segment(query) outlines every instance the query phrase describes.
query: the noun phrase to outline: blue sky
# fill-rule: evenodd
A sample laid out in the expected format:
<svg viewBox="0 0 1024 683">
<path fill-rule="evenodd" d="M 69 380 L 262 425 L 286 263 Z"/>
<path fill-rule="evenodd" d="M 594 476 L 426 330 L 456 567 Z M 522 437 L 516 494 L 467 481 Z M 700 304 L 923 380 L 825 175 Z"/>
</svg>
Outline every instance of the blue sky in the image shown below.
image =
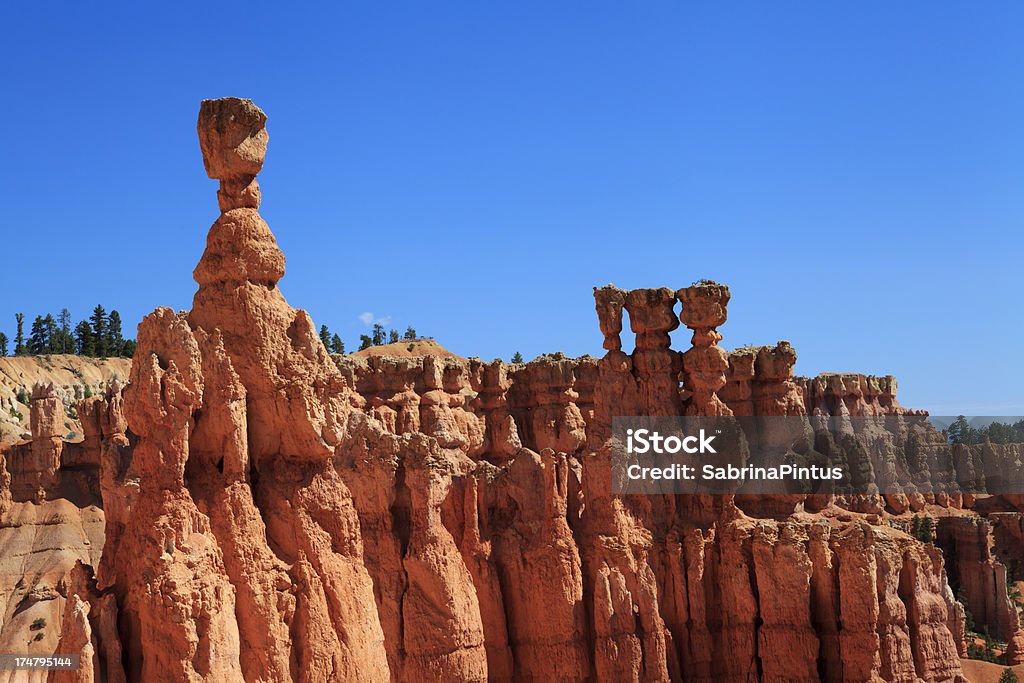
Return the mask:
<svg viewBox="0 0 1024 683">
<path fill-rule="evenodd" d="M 703 276 L 728 283 L 734 292 L 723 346 L 791 340 L 799 353 L 798 372 L 855 371 L 899 376 L 903 403 L 938 413 L 1024 414 L 1021 305 L 1024 228 L 1024 41 L 1019 40 L 1024 7 L 1010 2 L 718 3 L 348 3 L 313 9 L 249 4 L 57 4 L 0 10 L 2 79 L 0 192 L 6 291 L 0 302 L 0 329 L 13 336 L 15 311 L 32 316 L 66 306 L 80 319 L 99 301 L 133 323 L 159 304 L 188 309 L 196 286 L 190 276 L 217 210 L 214 182 L 205 177 L 194 129 L 200 99 L 231 95 L 253 98 L 268 114 L 271 143 L 261 180 L 264 214 L 289 259 L 282 291 L 355 347 L 367 312 L 436 337 L 455 352 L 489 358 L 554 351 L 599 354 L 601 339 L 591 298 L 593 285 L 682 287 Z M 674 343 L 685 349 L 689 336 L 680 329 Z"/>
</svg>

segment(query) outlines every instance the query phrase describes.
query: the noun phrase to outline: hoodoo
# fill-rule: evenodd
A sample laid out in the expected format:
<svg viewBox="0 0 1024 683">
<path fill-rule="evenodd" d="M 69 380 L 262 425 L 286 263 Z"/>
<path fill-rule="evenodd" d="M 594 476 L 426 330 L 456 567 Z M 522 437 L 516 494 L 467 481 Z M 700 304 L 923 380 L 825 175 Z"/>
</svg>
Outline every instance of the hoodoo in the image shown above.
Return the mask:
<svg viewBox="0 0 1024 683">
<path fill-rule="evenodd" d="M 83 668 L 69 680 L 172 682 L 411 681 L 962 681 L 963 620 L 939 546 L 920 542 L 880 514 L 896 505 L 955 509 L 965 501 L 901 479 L 899 494 L 785 499 L 768 511 L 741 496 L 618 495 L 611 488 L 612 416 L 890 416 L 927 442 L 938 434 L 896 402 L 892 379 L 849 375 L 793 379 L 796 353 L 788 342 L 727 352 L 719 346 L 730 293 L 724 285 L 622 290 L 609 285 L 593 292 L 606 354 L 602 359 L 543 356 L 525 365 L 436 356 L 330 356 L 307 313 L 290 307 L 278 287 L 286 260 L 260 213 L 259 175 L 267 149 L 266 115 L 248 99 L 204 100 L 197 129 L 206 172 L 219 182 L 219 210 L 194 274 L 198 287 L 189 313 L 158 308 L 140 323 L 128 387 L 91 400 L 84 412 L 106 518 L 104 552 L 95 567 L 82 562 L 60 586 L 67 599 L 60 652 L 81 652 Z M 982 606 L 982 586 L 1005 586 L 1005 567 L 970 525 L 948 522 L 941 536 L 979 556 L 956 566 L 956 580 Z M 23 475 L 44 492 L 59 468 L 60 440 L 47 425 L 50 392 L 40 389 L 38 435 L 30 447 L 33 465 Z M 1008 601 L 974 618 L 989 619 L 1007 641 L 1024 642 Z M 693 331 L 692 348 L 674 351 L 669 334 L 681 321 Z M 624 310 L 637 340 L 632 354 L 621 350 Z M 984 582 L 969 575 L 983 563 Z M 894 446 L 893 462 L 910 457 Z"/>
</svg>

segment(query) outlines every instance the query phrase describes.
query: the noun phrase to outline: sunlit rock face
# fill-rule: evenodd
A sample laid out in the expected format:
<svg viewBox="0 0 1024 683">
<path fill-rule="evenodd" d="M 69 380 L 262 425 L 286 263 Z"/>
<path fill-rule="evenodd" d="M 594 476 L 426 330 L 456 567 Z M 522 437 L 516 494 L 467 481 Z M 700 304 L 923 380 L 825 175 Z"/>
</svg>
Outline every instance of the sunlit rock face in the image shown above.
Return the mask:
<svg viewBox="0 0 1024 683">
<path fill-rule="evenodd" d="M 260 214 L 257 177 L 267 152 L 266 116 L 248 99 L 203 101 L 197 127 L 207 174 L 218 181 L 218 215 L 193 276 L 198 285 L 191 312 L 157 308 L 140 325 L 129 385 L 81 406 L 86 437 L 82 461 L 95 464 L 93 484 L 106 516 L 102 555 L 84 552 L 57 589 L 63 635 L 55 650 L 82 652 L 85 670 L 63 680 L 196 681 L 961 681 L 964 612 L 953 598 L 952 581 L 979 595 L 1005 585 L 984 534 L 966 522 L 947 522 L 943 532 L 964 550 L 952 578 L 941 551 L 887 522 L 898 510 L 952 508 L 955 501 L 913 492 L 902 497 L 748 500 L 730 496 L 623 496 L 611 492 L 611 419 L 622 415 L 785 416 L 808 420 L 827 415 L 914 415 L 895 402 L 895 381 L 854 374 L 795 379 L 796 352 L 788 342 L 728 351 L 720 344 L 731 293 L 719 283 L 625 290 L 609 285 L 593 292 L 605 354 L 600 359 L 546 355 L 524 365 L 447 357 L 330 357 L 307 313 L 289 306 L 277 286 L 285 271 L 285 258 Z M 67 447 L 49 427 L 48 393 L 40 390 L 38 432 L 26 446 L 31 468 L 0 467 L 0 489 L 15 490 L 14 478 L 39 484 L 46 506 L 63 466 L 55 452 Z M 1016 644 L 1018 629 L 1000 602 L 988 616 Z M 670 335 L 681 323 L 693 331 L 689 347 L 674 350 Z M 633 353 L 623 352 L 623 329 L 636 335 Z M 1009 548 L 1014 535 L 1006 533 L 991 544 Z"/>
</svg>

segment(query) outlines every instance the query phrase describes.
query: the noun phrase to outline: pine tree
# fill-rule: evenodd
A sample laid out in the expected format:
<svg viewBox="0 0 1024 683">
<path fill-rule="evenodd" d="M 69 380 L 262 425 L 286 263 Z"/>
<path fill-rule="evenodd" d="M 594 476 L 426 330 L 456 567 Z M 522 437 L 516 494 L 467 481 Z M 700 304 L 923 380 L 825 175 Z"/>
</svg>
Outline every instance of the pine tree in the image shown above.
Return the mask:
<svg viewBox="0 0 1024 683">
<path fill-rule="evenodd" d="M 965 444 L 970 443 L 972 430 L 964 415 L 960 415 L 947 429 L 947 434 L 951 444 Z"/>
<path fill-rule="evenodd" d="M 364 350 L 368 348 L 374 344 L 373 340 L 370 336 L 366 335 L 360 335 L 360 344 L 359 351 Z"/>
<path fill-rule="evenodd" d="M 1015 672 L 1011 668 L 1007 667 L 1003 671 L 997 683 L 1019 683 L 1019 680 Z"/>
<path fill-rule="evenodd" d="M 925 543 L 930 543 L 934 540 L 933 531 L 933 522 L 931 517 L 926 516 L 922 518 L 921 524 L 919 540 Z"/>
<path fill-rule="evenodd" d="M 107 346 L 107 317 L 105 309 L 102 305 L 97 304 L 90 319 L 92 335 L 94 347 L 94 356 L 103 358 L 107 357 L 109 353 Z"/>
<path fill-rule="evenodd" d="M 319 336 L 324 346 L 329 349 L 330 347 L 331 338 L 329 330 L 326 325 L 321 325 L 319 332 Z"/>
<path fill-rule="evenodd" d="M 122 323 L 118 310 L 112 310 L 107 318 L 106 341 L 107 352 L 112 356 L 121 356 L 123 351 L 124 341 L 122 330 Z"/>
<path fill-rule="evenodd" d="M 417 338 L 417 334 L 414 328 L 408 326 L 402 338 L 407 341 L 412 341 Z"/>
<path fill-rule="evenodd" d="M 24 331 L 24 313 L 15 313 L 17 328 L 15 340 L 15 356 L 21 356 L 26 355 L 28 352 L 25 342 Z"/>
<path fill-rule="evenodd" d="M 55 352 L 65 354 L 74 353 L 74 339 L 72 333 L 72 319 L 68 308 L 63 308 L 58 317 L 58 326 L 57 341 L 55 344 Z"/>
<path fill-rule="evenodd" d="M 75 330 L 76 352 L 78 355 L 91 357 L 95 355 L 95 346 L 91 327 L 88 322 L 83 320 L 77 324 Z"/>
<path fill-rule="evenodd" d="M 338 334 L 333 334 L 330 345 L 330 349 L 332 353 L 337 354 L 345 354 L 345 349 L 344 344 Z"/>
<path fill-rule="evenodd" d="M 934 524 L 932 518 L 928 516 L 921 517 L 916 514 L 912 517 L 911 531 L 911 535 L 923 543 L 932 543 L 934 540 Z"/>
<path fill-rule="evenodd" d="M 524 361 L 523 357 L 521 353 L 517 351 L 512 357 L 511 362 L 514 363 L 523 363 Z"/>
<path fill-rule="evenodd" d="M 136 347 L 136 341 L 133 339 L 125 340 L 121 353 L 122 357 L 129 358 L 133 357 Z"/>
<path fill-rule="evenodd" d="M 0 356 L 8 356 L 8 338 L 5 333 L 0 332 Z"/>
<path fill-rule="evenodd" d="M 48 341 L 43 317 L 37 315 L 32 324 L 31 329 L 28 347 L 29 353 L 33 355 L 40 355 L 47 352 Z"/>
<path fill-rule="evenodd" d="M 386 339 L 384 327 L 378 323 L 374 323 L 372 330 L 372 345 L 383 345 Z"/>
<path fill-rule="evenodd" d="M 395 343 L 399 342 L 400 338 L 399 334 L 397 330 L 391 329 L 389 332 L 388 343 Z"/>
<path fill-rule="evenodd" d="M 51 314 L 47 314 L 43 319 L 44 335 L 46 339 L 44 353 L 57 353 L 56 348 L 58 341 L 58 329 L 56 321 Z"/>
</svg>

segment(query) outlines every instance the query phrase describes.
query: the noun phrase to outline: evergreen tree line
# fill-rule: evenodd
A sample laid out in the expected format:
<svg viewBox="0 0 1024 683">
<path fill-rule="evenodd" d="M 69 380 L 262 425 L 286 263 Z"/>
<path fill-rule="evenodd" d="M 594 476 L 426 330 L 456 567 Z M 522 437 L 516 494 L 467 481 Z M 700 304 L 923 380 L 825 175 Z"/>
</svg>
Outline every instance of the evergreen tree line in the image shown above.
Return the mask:
<svg viewBox="0 0 1024 683">
<path fill-rule="evenodd" d="M 417 334 L 416 330 L 409 325 L 404 334 L 400 336 L 397 330 L 393 329 L 386 331 L 382 325 L 378 323 L 373 325 L 372 331 L 370 335 L 360 335 L 360 345 L 359 350 L 363 350 L 372 346 L 376 346 L 403 341 L 414 341 L 420 338 Z"/>
<path fill-rule="evenodd" d="M 969 445 L 984 443 L 987 437 L 992 444 L 1024 443 L 1024 419 L 1012 424 L 993 422 L 983 428 L 974 428 L 969 425 L 965 416 L 961 415 L 946 430 L 947 436 L 951 444 L 965 444 Z"/>
<path fill-rule="evenodd" d="M 56 318 L 51 314 L 37 315 L 33 321 L 27 336 L 25 332 L 25 313 L 15 313 L 16 332 L 13 342 L 13 355 L 18 356 L 56 354 L 71 354 L 92 357 L 132 357 L 137 342 L 123 337 L 121 316 L 116 309 L 108 313 L 102 305 L 97 305 L 89 318 L 73 325 L 71 314 L 65 307 Z M 0 357 L 9 355 L 10 338 L 0 331 Z"/>
<path fill-rule="evenodd" d="M 345 354 L 345 347 L 343 342 L 338 334 L 330 332 L 327 324 L 320 327 L 319 335 L 324 345 L 330 353 L 337 354 Z"/>
<path fill-rule="evenodd" d="M 401 335 L 394 329 L 387 330 L 380 324 L 374 324 L 371 335 L 360 335 L 360 345 L 358 350 L 363 350 L 372 346 L 405 341 L 414 341 L 419 339 L 415 330 L 412 326 L 407 327 L 405 333 Z M 327 325 L 321 325 L 319 332 L 319 337 L 330 353 L 339 354 L 345 353 L 345 344 L 338 334 L 331 332 Z"/>
</svg>

